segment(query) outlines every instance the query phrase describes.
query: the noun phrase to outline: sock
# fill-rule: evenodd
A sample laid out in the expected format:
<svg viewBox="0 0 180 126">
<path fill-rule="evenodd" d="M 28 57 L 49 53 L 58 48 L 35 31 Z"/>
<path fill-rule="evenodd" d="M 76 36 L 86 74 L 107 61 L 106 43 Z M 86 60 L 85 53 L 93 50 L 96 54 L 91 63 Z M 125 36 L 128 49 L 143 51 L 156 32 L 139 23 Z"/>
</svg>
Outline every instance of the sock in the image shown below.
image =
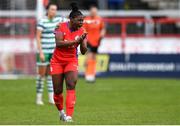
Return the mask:
<svg viewBox="0 0 180 126">
<path fill-rule="evenodd" d="M 66 112 L 67 116 L 71 116 L 72 117 L 74 110 L 74 106 L 76 101 L 75 90 L 67 90 L 66 99 Z"/>
<path fill-rule="evenodd" d="M 36 87 L 37 97 L 37 101 L 42 101 L 42 96 L 44 84 L 44 78 L 38 75 L 36 79 Z"/>
<path fill-rule="evenodd" d="M 60 113 L 59 114 L 60 116 L 65 114 L 65 112 L 66 111 L 62 110 L 58 112 Z"/>
<path fill-rule="evenodd" d="M 96 60 L 92 59 L 90 59 L 87 61 L 86 74 L 85 73 L 86 77 L 90 77 L 88 76 L 95 78 L 96 72 Z"/>
<path fill-rule="evenodd" d="M 92 65 L 92 75 L 95 76 L 96 74 L 96 60 L 93 59 L 91 62 L 93 63 L 91 63 Z"/>
<path fill-rule="evenodd" d="M 49 74 L 47 77 L 47 86 L 48 90 L 49 102 L 53 102 L 54 101 L 53 98 L 53 89 L 52 78 Z"/>
<path fill-rule="evenodd" d="M 43 102 L 42 99 L 42 93 L 37 93 L 36 100 L 37 103 L 42 102 Z"/>
<path fill-rule="evenodd" d="M 59 95 L 55 94 L 54 95 L 54 101 L 56 106 L 59 111 L 63 110 L 63 94 L 57 94 Z"/>
</svg>

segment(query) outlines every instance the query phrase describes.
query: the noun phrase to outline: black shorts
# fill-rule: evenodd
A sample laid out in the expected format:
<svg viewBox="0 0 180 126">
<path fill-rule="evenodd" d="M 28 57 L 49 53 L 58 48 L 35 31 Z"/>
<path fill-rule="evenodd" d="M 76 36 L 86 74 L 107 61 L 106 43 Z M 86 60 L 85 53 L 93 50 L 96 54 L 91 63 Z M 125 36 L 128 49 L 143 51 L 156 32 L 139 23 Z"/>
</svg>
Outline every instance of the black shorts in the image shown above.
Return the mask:
<svg viewBox="0 0 180 126">
<path fill-rule="evenodd" d="M 97 53 L 98 51 L 98 46 L 93 46 L 88 43 L 87 44 L 88 50 L 93 53 Z"/>
</svg>

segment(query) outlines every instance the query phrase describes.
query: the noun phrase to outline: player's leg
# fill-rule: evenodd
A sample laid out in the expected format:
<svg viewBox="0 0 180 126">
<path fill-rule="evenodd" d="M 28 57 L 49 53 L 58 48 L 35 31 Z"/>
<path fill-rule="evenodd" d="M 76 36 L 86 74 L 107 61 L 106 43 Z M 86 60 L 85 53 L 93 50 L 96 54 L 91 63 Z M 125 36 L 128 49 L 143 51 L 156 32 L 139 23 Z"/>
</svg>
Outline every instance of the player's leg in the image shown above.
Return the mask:
<svg viewBox="0 0 180 126">
<path fill-rule="evenodd" d="M 65 73 L 66 89 L 67 90 L 66 95 L 66 115 L 67 113 L 66 121 L 68 122 L 72 122 L 72 117 L 74 110 L 75 103 L 76 101 L 76 97 L 75 88 L 77 81 L 78 77 L 78 73 L 77 70 L 75 71 L 69 71 Z"/>
<path fill-rule="evenodd" d="M 44 104 L 42 98 L 43 93 L 44 81 L 46 70 L 46 66 L 44 65 L 39 65 L 37 66 L 37 70 L 36 85 L 36 93 L 37 91 L 36 96 L 36 104 L 39 105 L 43 105 Z"/>
<path fill-rule="evenodd" d="M 86 65 L 85 78 L 87 82 L 94 82 L 95 81 L 96 71 L 96 59 L 97 47 L 95 47 L 89 46 L 89 51 L 87 55 L 86 61 Z"/>
<path fill-rule="evenodd" d="M 50 54 L 46 54 L 46 58 L 48 63 L 46 71 L 46 78 L 48 93 L 49 103 L 52 104 L 54 104 L 53 93 L 53 89 L 52 78 L 50 74 L 50 64 L 49 63 L 52 56 L 52 54 L 48 53 Z"/>
<path fill-rule="evenodd" d="M 63 96 L 63 88 L 64 74 L 53 74 L 52 77 L 53 84 L 54 96 L 54 101 L 57 108 L 59 112 L 60 118 L 61 120 L 65 121 L 65 117 L 66 117 L 63 107 L 63 101 L 64 103 Z"/>
<path fill-rule="evenodd" d="M 47 80 L 47 85 L 48 93 L 49 103 L 54 104 L 53 93 L 53 87 L 52 78 L 50 74 L 50 65 L 47 66 L 46 76 L 47 74 L 46 82 Z M 48 54 L 47 58 L 48 62 L 50 62 L 52 55 L 53 54 Z"/>
<path fill-rule="evenodd" d="M 47 56 L 48 58 L 47 54 L 44 54 L 45 58 L 45 60 L 46 61 L 42 62 L 41 61 L 38 53 L 36 58 L 37 62 L 37 67 L 38 65 L 37 70 L 38 75 L 37 73 L 36 85 L 37 89 L 37 94 L 36 103 L 39 105 L 43 105 L 42 96 L 43 92 L 44 82 L 47 71 L 47 67 L 49 63 L 48 59 Z"/>
<path fill-rule="evenodd" d="M 65 121 L 66 116 L 64 112 L 63 105 L 64 100 L 63 99 L 63 87 L 64 75 L 63 70 L 64 72 L 64 66 L 59 63 L 53 63 L 51 62 L 50 66 L 50 70 L 52 77 L 53 86 L 54 96 L 54 101 L 57 108 L 59 112 L 60 119 L 64 121 Z"/>
<path fill-rule="evenodd" d="M 50 74 L 50 65 L 47 66 L 46 74 L 46 78 L 47 84 L 48 94 L 49 102 L 50 104 L 54 104 L 53 93 L 53 89 L 52 76 Z"/>
</svg>

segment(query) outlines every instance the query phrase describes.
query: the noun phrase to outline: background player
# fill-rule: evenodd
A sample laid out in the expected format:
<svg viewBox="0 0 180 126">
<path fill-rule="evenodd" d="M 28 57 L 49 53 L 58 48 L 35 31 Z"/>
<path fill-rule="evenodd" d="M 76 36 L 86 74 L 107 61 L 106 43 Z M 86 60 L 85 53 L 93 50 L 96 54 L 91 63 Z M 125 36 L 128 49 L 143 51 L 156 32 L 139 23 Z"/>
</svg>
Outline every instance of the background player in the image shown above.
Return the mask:
<svg viewBox="0 0 180 126">
<path fill-rule="evenodd" d="M 89 50 L 87 55 L 86 64 L 85 78 L 87 82 L 93 82 L 95 81 L 96 69 L 96 56 L 98 49 L 98 47 L 100 44 L 101 39 L 104 37 L 106 31 L 104 26 L 104 22 L 103 22 L 101 17 L 99 16 L 98 15 L 98 10 L 96 6 L 91 6 L 90 9 L 90 16 L 87 16 L 84 20 L 84 27 L 88 33 L 88 39 L 87 43 Z"/>
<path fill-rule="evenodd" d="M 49 3 L 47 7 L 47 15 L 42 19 L 38 22 L 37 29 L 37 45 L 38 49 L 37 58 L 37 64 L 38 72 L 36 81 L 37 89 L 36 104 L 41 105 L 43 105 L 44 104 L 42 98 L 44 80 L 46 76 L 48 90 L 49 102 L 50 103 L 54 104 L 53 95 L 52 77 L 48 74 L 50 73 L 49 68 L 49 62 L 51 58 L 53 51 L 55 47 L 55 39 L 54 30 L 58 23 L 61 22 L 65 21 L 65 18 L 60 17 L 56 17 L 57 7 L 57 5 L 53 3 Z"/>
<path fill-rule="evenodd" d="M 59 27 L 56 28 L 55 32 L 56 44 L 56 48 L 54 52 L 53 56 L 51 60 L 51 72 L 53 81 L 54 93 L 54 100 L 58 110 L 59 110 L 61 120 L 69 122 L 72 122 L 72 117 L 76 100 L 75 92 L 75 88 L 78 76 L 78 65 L 77 48 L 80 44 L 80 50 L 82 54 L 85 54 L 87 50 L 87 46 L 85 38 L 86 38 L 87 33 L 84 32 L 86 31 L 82 28 L 83 22 L 83 16 L 76 5 L 77 4 L 71 4 L 72 8 L 72 10 L 69 16 L 70 20 L 70 22 L 61 23 L 60 22 Z M 64 113 L 63 106 L 63 82 L 65 78 L 66 86 L 66 114 Z"/>
</svg>

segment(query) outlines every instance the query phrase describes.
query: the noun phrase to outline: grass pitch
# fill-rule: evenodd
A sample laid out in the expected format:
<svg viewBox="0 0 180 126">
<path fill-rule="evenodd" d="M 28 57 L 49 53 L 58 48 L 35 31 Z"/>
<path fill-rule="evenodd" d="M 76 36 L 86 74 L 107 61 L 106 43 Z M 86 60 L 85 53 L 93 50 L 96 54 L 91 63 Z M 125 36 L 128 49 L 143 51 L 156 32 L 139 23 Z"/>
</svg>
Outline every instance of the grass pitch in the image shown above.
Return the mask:
<svg viewBox="0 0 180 126">
<path fill-rule="evenodd" d="M 79 79 L 77 86 L 77 99 L 74 116 L 74 122 L 69 124 L 180 124 L 180 80 L 170 79 L 147 79 L 137 78 L 139 79 L 131 78 L 99 78 L 95 84 L 86 84 L 83 79 Z M 25 124 L 66 124 L 59 121 L 58 113 L 54 105 L 49 105 L 47 101 L 47 91 L 45 87 L 44 98 L 45 106 L 35 106 L 35 95 L 36 89 L 35 80 L 31 79 L 23 79 L 21 80 L 0 80 L 0 124 L 18 124 L 16 125 Z"/>
</svg>

